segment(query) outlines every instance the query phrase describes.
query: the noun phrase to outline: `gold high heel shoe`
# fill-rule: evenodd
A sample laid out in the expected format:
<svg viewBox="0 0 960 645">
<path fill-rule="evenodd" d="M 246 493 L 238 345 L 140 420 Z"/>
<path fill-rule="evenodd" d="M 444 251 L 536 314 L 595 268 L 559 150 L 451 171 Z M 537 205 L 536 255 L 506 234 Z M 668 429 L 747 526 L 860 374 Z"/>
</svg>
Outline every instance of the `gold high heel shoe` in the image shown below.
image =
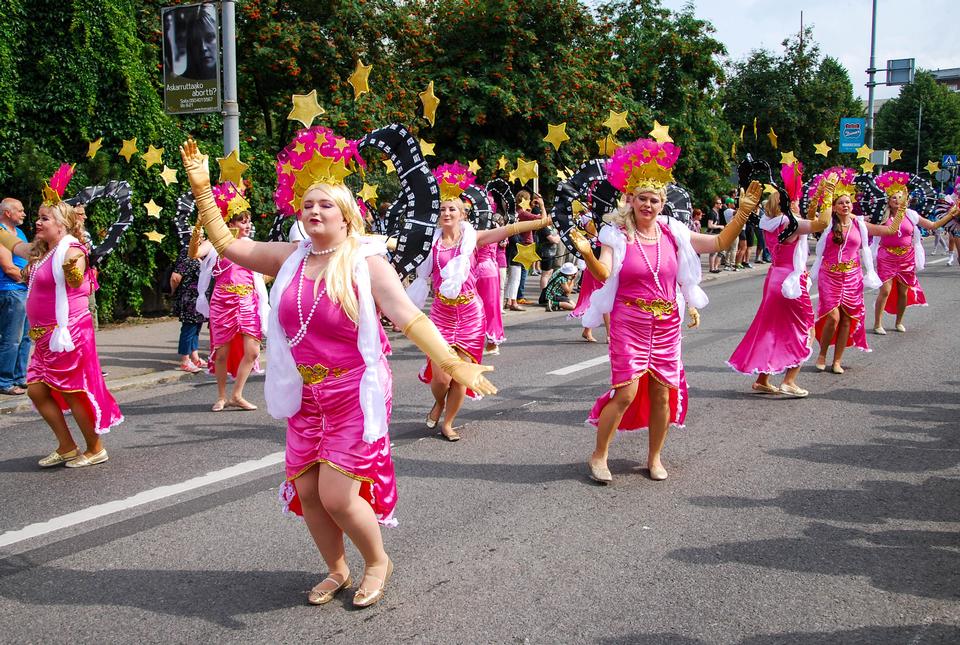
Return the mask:
<svg viewBox="0 0 960 645">
<path fill-rule="evenodd" d="M 312 589 L 308 593 L 307 602 L 312 605 L 322 605 L 331 602 L 340 591 L 351 586 L 353 582 L 352 576 L 349 573 L 342 582 L 338 582 L 332 575 L 328 576 Z M 319 587 L 328 581 L 338 584 L 335 588 L 321 590 Z"/>
<path fill-rule="evenodd" d="M 378 588 L 370 591 L 360 587 L 355 594 L 353 600 L 354 607 L 361 608 L 366 608 L 371 606 L 383 599 L 386 585 L 390 578 L 394 569 L 392 561 L 388 559 L 388 563 L 386 573 Z M 364 578 L 368 577 L 378 581 L 380 579 L 375 576 L 367 576 L 365 572 Z"/>
</svg>

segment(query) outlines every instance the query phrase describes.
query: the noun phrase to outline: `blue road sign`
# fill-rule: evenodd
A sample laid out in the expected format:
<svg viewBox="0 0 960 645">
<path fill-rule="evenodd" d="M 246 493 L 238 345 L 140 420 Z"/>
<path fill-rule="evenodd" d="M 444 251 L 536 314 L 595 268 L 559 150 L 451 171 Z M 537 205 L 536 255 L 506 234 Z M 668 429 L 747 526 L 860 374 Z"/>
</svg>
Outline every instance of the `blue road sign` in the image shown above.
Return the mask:
<svg viewBox="0 0 960 645">
<path fill-rule="evenodd" d="M 958 155 L 954 154 L 947 154 L 942 156 L 941 165 L 944 168 L 952 168 L 958 166 Z"/>
<path fill-rule="evenodd" d="M 839 147 L 839 151 L 842 153 L 856 152 L 858 148 L 864 145 L 865 139 L 865 119 L 861 118 L 842 118 L 840 122 Z"/>
</svg>

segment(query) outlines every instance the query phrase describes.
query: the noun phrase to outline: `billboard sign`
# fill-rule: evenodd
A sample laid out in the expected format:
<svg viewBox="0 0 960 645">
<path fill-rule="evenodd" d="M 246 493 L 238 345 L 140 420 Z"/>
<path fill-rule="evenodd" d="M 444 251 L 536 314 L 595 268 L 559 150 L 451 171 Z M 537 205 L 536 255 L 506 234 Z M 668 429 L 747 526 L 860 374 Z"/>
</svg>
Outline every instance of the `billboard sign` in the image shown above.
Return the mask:
<svg viewBox="0 0 960 645">
<path fill-rule="evenodd" d="M 844 153 L 856 152 L 858 148 L 864 145 L 865 140 L 866 126 L 865 119 L 861 118 L 842 118 L 840 122 L 839 152 Z"/>
<path fill-rule="evenodd" d="M 216 4 L 206 3 L 161 8 L 161 20 L 163 43 L 163 63 L 164 109 L 169 114 L 215 112 L 221 110 L 219 22 Z"/>
</svg>

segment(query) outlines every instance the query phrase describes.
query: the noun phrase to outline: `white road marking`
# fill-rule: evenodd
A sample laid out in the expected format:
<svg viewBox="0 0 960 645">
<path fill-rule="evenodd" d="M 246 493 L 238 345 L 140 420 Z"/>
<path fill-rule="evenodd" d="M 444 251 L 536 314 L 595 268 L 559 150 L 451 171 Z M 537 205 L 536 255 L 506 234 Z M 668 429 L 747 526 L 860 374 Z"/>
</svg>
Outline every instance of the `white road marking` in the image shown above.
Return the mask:
<svg viewBox="0 0 960 645">
<path fill-rule="evenodd" d="M 269 454 L 262 458 L 241 463 L 175 484 L 159 487 L 138 493 L 125 499 L 100 504 L 42 522 L 29 525 L 21 529 L 0 534 L 0 548 L 5 547 L 79 524 L 206 486 L 275 465 L 284 462 L 284 451 Z"/>
<path fill-rule="evenodd" d="M 604 356 L 597 357 L 546 373 L 549 375 L 565 376 L 579 371 L 603 364 L 609 361 L 609 355 L 602 355 Z"/>
</svg>

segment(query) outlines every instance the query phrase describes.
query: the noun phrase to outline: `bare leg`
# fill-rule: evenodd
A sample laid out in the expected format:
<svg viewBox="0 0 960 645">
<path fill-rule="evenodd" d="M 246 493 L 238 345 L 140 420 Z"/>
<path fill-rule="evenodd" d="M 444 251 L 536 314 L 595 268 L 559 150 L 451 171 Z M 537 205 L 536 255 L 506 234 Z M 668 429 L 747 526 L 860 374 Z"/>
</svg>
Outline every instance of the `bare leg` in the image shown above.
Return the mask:
<svg viewBox="0 0 960 645">
<path fill-rule="evenodd" d="M 840 315 L 840 320 L 837 329 L 837 341 L 835 345 L 834 353 L 833 368 L 842 367 L 841 362 L 844 351 L 845 351 L 851 327 L 852 321 L 851 317 L 841 310 Z"/>
<path fill-rule="evenodd" d="M 617 428 L 624 414 L 637 395 L 640 380 L 634 380 L 630 384 L 616 389 L 613 397 L 604 407 L 598 420 L 595 449 L 592 454 L 589 461 L 591 465 L 599 465 L 606 467 L 608 452 Z"/>
<path fill-rule="evenodd" d="M 243 389 L 256 361 L 259 357 L 260 343 L 257 339 L 247 335 L 243 335 L 244 356 L 238 366 L 237 375 L 233 387 L 231 399 L 231 403 L 239 405 L 242 407 L 254 407 L 243 399 Z M 219 383 L 219 373 L 218 375 L 218 385 Z"/>
<path fill-rule="evenodd" d="M 95 430 L 95 421 L 90 414 L 90 410 L 86 404 L 86 395 L 82 393 L 64 393 L 64 398 L 69 406 L 86 442 L 87 449 L 84 454 L 89 457 L 101 451 L 103 447 L 100 437 Z"/>
<path fill-rule="evenodd" d="M 796 366 L 787 370 L 784 376 L 782 383 L 786 385 L 796 385 L 796 379 L 800 371 L 800 366 Z"/>
<path fill-rule="evenodd" d="M 77 448 L 58 403 L 52 397 L 50 388 L 46 384 L 37 382 L 28 385 L 28 395 L 36 408 L 53 432 L 58 442 L 57 452 L 61 454 L 67 453 Z"/>
<path fill-rule="evenodd" d="M 875 320 L 874 329 L 878 329 L 882 328 L 882 318 L 885 306 L 892 289 L 892 279 L 884 282 L 878 292 L 875 304 Z"/>
<path fill-rule="evenodd" d="M 449 385 L 447 390 L 444 408 L 444 419 L 441 429 L 441 433 L 446 437 L 450 438 L 458 436 L 453 427 L 454 425 L 456 416 L 462 406 L 466 396 L 466 387 L 461 384 L 451 380 L 449 376 L 444 374 Z M 468 361 L 472 360 L 467 354 L 457 348 L 456 350 L 461 359 Z"/>
<path fill-rule="evenodd" d="M 898 291 L 898 299 L 896 319 L 896 325 L 902 325 L 903 320 L 907 305 L 907 285 L 899 280 L 896 280 L 896 287 Z"/>
<path fill-rule="evenodd" d="M 434 370 L 430 384 L 431 391 L 435 401 L 433 407 L 428 415 L 431 420 L 439 421 L 443 412 L 450 383 L 450 377 L 444 373 L 434 368 Z"/>
<path fill-rule="evenodd" d="M 661 461 L 661 454 L 669 429 L 669 388 L 655 379 L 648 378 L 649 403 L 650 407 L 649 432 L 648 467 L 651 479 L 659 481 L 667 478 L 667 472 Z"/>
<path fill-rule="evenodd" d="M 815 364 L 821 369 L 825 366 L 827 353 L 829 348 L 830 342 L 834 335 L 840 318 L 839 307 L 827 313 L 824 317 L 825 318 L 822 330 L 819 353 Z"/>
<path fill-rule="evenodd" d="M 765 388 L 769 386 L 769 379 L 770 375 L 766 373 L 759 373 L 755 382 L 755 384 Z"/>
<path fill-rule="evenodd" d="M 349 575 L 349 567 L 346 561 L 342 530 L 323 506 L 318 487 L 318 475 L 319 465 L 315 465 L 293 481 L 301 504 L 306 525 L 328 569 L 329 573 L 341 577 L 344 581 Z"/>
<path fill-rule="evenodd" d="M 217 400 L 214 406 L 214 410 L 221 409 L 226 401 L 227 365 L 227 360 L 229 352 L 229 344 L 218 347 L 214 351 L 214 367 L 218 392 Z"/>
</svg>

